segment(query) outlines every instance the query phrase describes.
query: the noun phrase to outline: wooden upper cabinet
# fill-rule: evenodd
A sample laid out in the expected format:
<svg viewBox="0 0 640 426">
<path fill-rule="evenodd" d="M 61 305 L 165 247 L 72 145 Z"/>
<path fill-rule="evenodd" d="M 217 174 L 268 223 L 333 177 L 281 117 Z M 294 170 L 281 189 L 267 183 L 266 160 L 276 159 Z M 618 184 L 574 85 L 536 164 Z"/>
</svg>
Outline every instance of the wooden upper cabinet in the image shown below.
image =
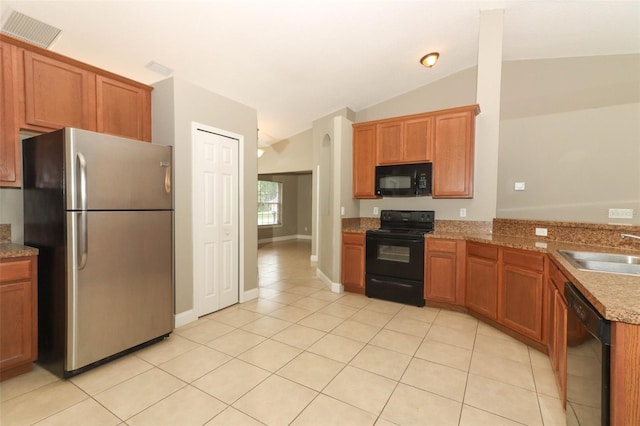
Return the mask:
<svg viewBox="0 0 640 426">
<path fill-rule="evenodd" d="M 433 161 L 433 198 L 473 198 L 474 151 L 475 117 L 479 112 L 479 108 L 476 104 L 472 106 L 457 108 L 440 113 L 435 116 L 435 131 Z"/>
<path fill-rule="evenodd" d="M 433 141 L 433 124 L 434 118 L 430 116 L 390 121 L 385 121 L 378 124 L 377 157 L 377 163 L 381 165 L 388 164 L 400 164 L 426 162 L 431 161 L 431 153 Z"/>
<path fill-rule="evenodd" d="M 404 127 L 402 121 L 393 121 L 378 124 L 377 131 L 377 164 L 386 164 L 403 163 L 403 151 Z"/>
<path fill-rule="evenodd" d="M 405 144 L 404 151 L 405 161 L 410 162 L 428 162 L 432 160 L 432 150 L 434 134 L 434 116 L 411 119 L 405 121 Z"/>
<path fill-rule="evenodd" d="M 114 135 L 146 141 L 151 141 L 151 122 L 150 118 L 151 102 L 150 92 L 143 88 L 98 75 L 96 79 L 97 109 L 97 131 Z"/>
<path fill-rule="evenodd" d="M 375 176 L 376 154 L 376 123 L 371 124 L 353 124 L 353 198 L 377 198 L 375 194 Z"/>
<path fill-rule="evenodd" d="M 0 77 L 0 181 L 3 186 L 12 187 L 20 186 L 20 140 L 18 131 L 16 103 L 17 75 L 16 63 L 17 65 L 17 49 L 12 45 L 0 42 L 0 68 L 1 72 Z"/>
<path fill-rule="evenodd" d="M 23 127 L 30 128 L 58 129 L 64 127 L 73 127 L 96 131 L 95 88 L 95 74 L 89 71 L 76 66 L 25 50 L 24 55 L 25 122 Z"/>
<path fill-rule="evenodd" d="M 31 133 L 45 133 L 65 127 L 73 127 L 145 141 L 151 141 L 151 87 L 5 35 L 0 33 L 0 66 L 2 73 L 0 77 L 0 187 L 21 187 L 20 131 Z"/>
</svg>

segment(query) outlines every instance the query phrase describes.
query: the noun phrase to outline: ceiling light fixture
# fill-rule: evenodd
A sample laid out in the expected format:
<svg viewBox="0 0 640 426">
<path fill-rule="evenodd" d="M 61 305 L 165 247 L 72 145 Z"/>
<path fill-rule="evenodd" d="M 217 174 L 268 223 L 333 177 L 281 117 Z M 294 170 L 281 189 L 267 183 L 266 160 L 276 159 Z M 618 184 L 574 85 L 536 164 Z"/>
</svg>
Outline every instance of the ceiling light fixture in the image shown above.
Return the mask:
<svg viewBox="0 0 640 426">
<path fill-rule="evenodd" d="M 428 68 L 430 68 L 434 66 L 438 60 L 439 58 L 439 53 L 437 52 L 433 52 L 424 56 L 420 59 L 420 63 L 424 66 Z"/>
</svg>

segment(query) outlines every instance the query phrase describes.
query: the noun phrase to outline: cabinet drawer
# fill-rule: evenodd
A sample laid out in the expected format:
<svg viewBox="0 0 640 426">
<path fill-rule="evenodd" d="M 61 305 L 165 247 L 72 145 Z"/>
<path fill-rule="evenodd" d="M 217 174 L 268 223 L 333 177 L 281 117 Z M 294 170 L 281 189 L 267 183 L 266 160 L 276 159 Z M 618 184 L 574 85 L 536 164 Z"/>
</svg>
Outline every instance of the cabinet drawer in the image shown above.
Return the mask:
<svg viewBox="0 0 640 426">
<path fill-rule="evenodd" d="M 514 250 L 505 249 L 503 252 L 503 260 L 505 264 L 510 264 L 515 266 L 519 266 L 524 268 L 536 271 L 543 272 L 544 268 L 544 257 L 542 254 L 532 253 Z"/>
<path fill-rule="evenodd" d="M 28 260 L 6 261 L 0 262 L 0 282 L 7 282 L 19 280 L 30 279 L 31 275 L 31 259 L 26 259 Z"/>
<path fill-rule="evenodd" d="M 427 239 L 427 250 L 433 252 L 440 252 L 455 253 L 457 249 L 457 241 L 453 240 Z"/>
<path fill-rule="evenodd" d="M 359 233 L 345 232 L 342 237 L 343 239 L 343 244 L 362 245 L 364 245 L 365 241 L 365 234 L 363 233 Z"/>
<path fill-rule="evenodd" d="M 478 257 L 495 260 L 499 259 L 498 258 L 498 247 L 491 246 L 482 244 L 468 243 L 467 246 L 467 251 L 468 255 Z"/>
</svg>

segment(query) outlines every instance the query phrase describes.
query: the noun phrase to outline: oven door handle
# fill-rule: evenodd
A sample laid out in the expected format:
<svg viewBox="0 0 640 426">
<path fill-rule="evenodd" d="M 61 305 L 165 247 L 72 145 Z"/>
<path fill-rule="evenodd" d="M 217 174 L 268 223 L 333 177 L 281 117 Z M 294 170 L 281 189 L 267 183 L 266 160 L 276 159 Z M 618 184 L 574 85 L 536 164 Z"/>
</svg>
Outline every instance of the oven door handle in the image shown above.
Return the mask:
<svg viewBox="0 0 640 426">
<path fill-rule="evenodd" d="M 394 287 L 404 287 L 410 289 L 410 288 L 414 288 L 414 285 L 408 284 L 394 280 L 395 281 L 385 280 L 381 280 L 371 277 L 373 278 L 369 278 L 369 282 L 376 284 L 384 284 L 389 283 L 393 284 Z"/>
</svg>

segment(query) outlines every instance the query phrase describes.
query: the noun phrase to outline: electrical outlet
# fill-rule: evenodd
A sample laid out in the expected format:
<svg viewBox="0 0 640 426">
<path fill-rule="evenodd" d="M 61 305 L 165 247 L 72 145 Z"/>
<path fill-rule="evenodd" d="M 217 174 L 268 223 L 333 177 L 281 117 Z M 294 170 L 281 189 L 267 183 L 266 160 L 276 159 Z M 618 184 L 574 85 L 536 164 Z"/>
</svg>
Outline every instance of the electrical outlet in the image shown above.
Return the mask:
<svg viewBox="0 0 640 426">
<path fill-rule="evenodd" d="M 515 182 L 514 189 L 514 190 L 519 191 L 524 191 L 525 189 L 525 182 Z"/>
<path fill-rule="evenodd" d="M 460 212 L 459 213 L 460 217 L 466 217 L 467 214 L 466 209 L 467 208 L 460 208 Z"/>
<path fill-rule="evenodd" d="M 379 208 L 377 207 L 373 207 L 373 213 L 374 215 L 378 215 L 379 213 Z"/>
<path fill-rule="evenodd" d="M 548 231 L 547 228 L 536 228 L 535 231 L 535 235 L 538 236 L 546 236 L 548 235 Z"/>
<path fill-rule="evenodd" d="M 609 213 L 608 217 L 611 218 L 628 219 L 632 219 L 633 217 L 633 209 L 609 209 Z"/>
<path fill-rule="evenodd" d="M 345 214 L 345 208 L 343 205 L 341 208 L 341 216 L 344 216 Z"/>
</svg>

